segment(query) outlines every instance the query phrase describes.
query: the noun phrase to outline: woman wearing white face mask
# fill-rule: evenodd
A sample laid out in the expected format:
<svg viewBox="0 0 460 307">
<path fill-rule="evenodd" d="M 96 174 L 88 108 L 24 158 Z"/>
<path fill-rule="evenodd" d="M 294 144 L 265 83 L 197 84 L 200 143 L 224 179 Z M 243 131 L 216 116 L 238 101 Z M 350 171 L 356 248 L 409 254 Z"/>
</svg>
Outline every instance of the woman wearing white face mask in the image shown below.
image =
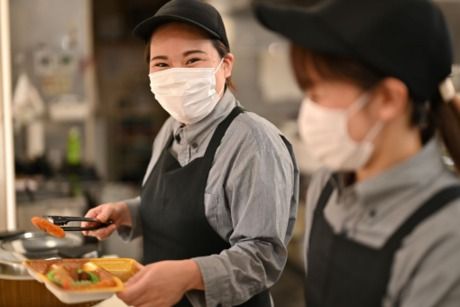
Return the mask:
<svg viewBox="0 0 460 307">
<path fill-rule="evenodd" d="M 147 42 L 150 87 L 157 101 L 171 115 L 154 141 L 152 157 L 146 173 L 139 198 L 114 204 L 104 204 L 89 211 L 87 216 L 114 221 L 114 225 L 88 234 L 103 239 L 116 230 L 128 239 L 142 234 L 144 249 L 143 263 L 147 265 L 126 284 L 126 289 L 117 295 L 130 306 L 272 306 L 268 290 L 279 277 L 286 261 L 286 245 L 292 233 L 297 203 L 298 183 L 298 171 L 288 143 L 272 124 L 252 113 L 244 111 L 229 89 L 234 56 L 229 52 L 229 45 L 220 15 L 212 6 L 196 0 L 174 0 L 166 4 L 153 16 L 137 26 L 134 32 Z"/>
<path fill-rule="evenodd" d="M 449 76 L 452 62 L 452 53 L 448 32 L 442 14 L 434 4 L 427 0 L 326 0 L 311 8 L 256 6 L 256 15 L 265 26 L 285 36 L 292 41 L 292 63 L 299 84 L 305 92 L 299 116 L 299 132 L 308 149 L 326 168 L 315 174 L 307 193 L 306 238 L 306 274 L 305 291 L 307 307 L 430 306 L 460 306 L 460 180 L 444 163 L 440 148 L 441 138 L 458 171 L 460 167 L 460 97 L 456 94 Z"/>
</svg>

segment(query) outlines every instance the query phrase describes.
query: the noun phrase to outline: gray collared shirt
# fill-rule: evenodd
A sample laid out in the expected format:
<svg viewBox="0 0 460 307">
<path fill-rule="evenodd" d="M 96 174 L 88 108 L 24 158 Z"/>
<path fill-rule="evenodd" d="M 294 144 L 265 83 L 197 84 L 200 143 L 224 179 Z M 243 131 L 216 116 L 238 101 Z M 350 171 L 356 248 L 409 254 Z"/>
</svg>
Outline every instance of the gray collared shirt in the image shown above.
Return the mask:
<svg viewBox="0 0 460 307">
<path fill-rule="evenodd" d="M 292 234 L 298 202 L 298 169 L 294 158 L 289 152 L 281 138 L 279 130 L 268 121 L 250 112 L 245 112 L 235 118 L 223 138 L 215 156 L 205 191 L 205 213 L 210 225 L 222 238 L 230 243 L 231 247 L 219 254 L 194 258 L 200 268 L 204 280 L 205 292 L 195 291 L 186 294 L 194 306 L 227 306 L 238 305 L 260 292 L 271 287 L 278 279 L 285 265 L 287 258 L 287 244 Z M 168 119 L 154 141 L 151 159 L 144 180 L 144 184 L 172 133 L 176 137 L 170 150 L 182 166 L 203 155 L 216 127 L 231 111 L 238 103 L 231 92 L 227 90 L 210 115 L 196 124 L 185 126 L 171 118 Z M 127 200 L 134 223 L 130 234 L 118 233 L 128 239 L 141 235 L 140 219 L 138 213 L 140 198 Z"/>
<path fill-rule="evenodd" d="M 346 233 L 349 238 L 363 244 L 377 248 L 381 247 L 402 222 L 441 188 L 460 183 L 458 178 L 443 165 L 437 142 L 433 139 L 418 154 L 381 174 L 367 180 L 346 187 L 340 179 L 335 182 L 336 187 L 325 209 L 325 217 L 336 233 Z M 401 248 L 396 254 L 386 295 L 383 302 L 384 307 L 396 306 L 409 307 L 460 306 L 460 199 L 456 199 L 453 203 L 425 221 L 415 229 L 413 233 L 406 237 Z M 331 174 L 322 169 L 313 178 L 307 194 L 306 223 L 306 244 L 308 239 L 314 210 L 320 193 Z"/>
</svg>

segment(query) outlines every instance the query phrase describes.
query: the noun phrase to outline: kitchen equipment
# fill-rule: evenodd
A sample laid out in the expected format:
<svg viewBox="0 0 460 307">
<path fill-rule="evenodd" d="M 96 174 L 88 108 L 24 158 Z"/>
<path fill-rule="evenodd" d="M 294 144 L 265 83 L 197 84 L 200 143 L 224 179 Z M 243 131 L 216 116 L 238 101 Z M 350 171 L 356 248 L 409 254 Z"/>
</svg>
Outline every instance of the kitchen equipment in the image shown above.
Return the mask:
<svg viewBox="0 0 460 307">
<path fill-rule="evenodd" d="M 44 218 L 46 218 L 51 222 L 56 225 L 59 225 L 65 231 L 77 231 L 90 230 L 94 230 L 106 227 L 113 223 L 112 222 L 112 221 L 105 223 L 93 218 L 80 217 L 66 216 L 44 216 Z M 72 226 L 63 226 L 61 225 L 65 225 L 70 222 L 75 222 L 73 221 L 82 222 L 82 221 L 94 223 L 94 224 L 95 225 L 86 227 Z"/>
<path fill-rule="evenodd" d="M 0 279 L 17 280 L 32 280 L 33 278 L 29 274 L 24 266 L 19 262 L 6 261 L 0 260 Z"/>
<path fill-rule="evenodd" d="M 30 259 L 51 258 L 61 257 L 60 252 L 61 249 L 76 248 L 82 248 L 83 240 L 81 236 L 74 234 L 69 234 L 62 238 L 58 238 L 50 236 L 42 232 L 27 232 L 10 237 L 0 241 L 0 250 L 12 252 L 22 255 L 26 258 Z"/>
<path fill-rule="evenodd" d="M 6 239 L 19 235 L 24 233 L 24 231 L 2 231 L 4 232 L 0 232 L 0 241 Z"/>
</svg>

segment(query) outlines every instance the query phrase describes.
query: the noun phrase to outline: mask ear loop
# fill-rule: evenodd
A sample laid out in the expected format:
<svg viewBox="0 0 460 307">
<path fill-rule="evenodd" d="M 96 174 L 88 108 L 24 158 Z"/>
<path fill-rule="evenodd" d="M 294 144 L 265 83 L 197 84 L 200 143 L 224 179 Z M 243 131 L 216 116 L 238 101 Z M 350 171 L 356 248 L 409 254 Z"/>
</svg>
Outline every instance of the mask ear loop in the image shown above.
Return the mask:
<svg viewBox="0 0 460 307">
<path fill-rule="evenodd" d="M 382 121 L 378 121 L 370 130 L 365 137 L 363 141 L 365 142 L 369 142 L 374 140 L 379 133 L 380 133 L 384 126 L 384 124 Z"/>
<path fill-rule="evenodd" d="M 214 73 L 217 73 L 217 70 L 218 72 L 221 66 L 224 61 L 225 58 L 223 56 L 221 60 L 219 63 L 216 68 L 215 67 Z"/>
<path fill-rule="evenodd" d="M 347 113 L 347 117 L 349 117 L 361 109 L 367 104 L 369 103 L 370 99 L 369 93 L 365 92 L 358 98 L 354 104 L 349 107 L 346 112 Z"/>
<path fill-rule="evenodd" d="M 369 103 L 370 99 L 370 97 L 369 93 L 365 92 L 365 93 L 361 95 L 355 103 L 348 109 L 347 114 L 348 119 L 349 117 Z M 371 128 L 362 141 L 363 142 L 369 142 L 375 139 L 375 138 L 379 132 L 383 129 L 384 123 L 381 121 L 379 121 Z"/>
<path fill-rule="evenodd" d="M 214 72 L 214 76 L 219 70 L 221 66 L 224 61 L 225 58 L 223 56 L 221 60 L 215 69 Z M 224 86 L 223 86 L 221 91 L 218 94 L 217 92 L 218 97 L 220 97 L 221 98 L 224 92 L 226 87 L 224 83 Z"/>
</svg>

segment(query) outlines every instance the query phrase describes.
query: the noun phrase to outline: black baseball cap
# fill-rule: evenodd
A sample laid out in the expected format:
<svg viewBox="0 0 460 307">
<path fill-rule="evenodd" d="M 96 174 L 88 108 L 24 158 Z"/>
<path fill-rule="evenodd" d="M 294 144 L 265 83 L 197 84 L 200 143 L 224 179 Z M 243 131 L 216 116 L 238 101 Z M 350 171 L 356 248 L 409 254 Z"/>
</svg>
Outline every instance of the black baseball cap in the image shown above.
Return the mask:
<svg viewBox="0 0 460 307">
<path fill-rule="evenodd" d="M 295 6 L 276 6 L 259 2 L 254 4 L 254 11 L 257 18 L 265 27 L 282 35 L 301 47 L 317 52 L 352 58 L 387 76 L 395 77 L 403 81 L 408 87 L 415 102 L 423 102 L 438 95 L 438 86 L 450 73 L 453 60 L 452 48 L 448 30 L 442 12 L 430 0 L 323 0 L 315 5 L 307 7 Z"/>
<path fill-rule="evenodd" d="M 221 16 L 217 10 L 211 5 L 199 0 L 172 0 L 163 5 L 154 15 L 146 19 L 137 25 L 134 29 L 134 34 L 146 42 L 148 42 L 152 34 L 160 25 L 171 22 L 184 22 L 196 26 L 204 31 L 212 37 L 220 40 L 223 44 L 229 48 L 229 44 L 226 33 L 225 27 Z"/>
</svg>

